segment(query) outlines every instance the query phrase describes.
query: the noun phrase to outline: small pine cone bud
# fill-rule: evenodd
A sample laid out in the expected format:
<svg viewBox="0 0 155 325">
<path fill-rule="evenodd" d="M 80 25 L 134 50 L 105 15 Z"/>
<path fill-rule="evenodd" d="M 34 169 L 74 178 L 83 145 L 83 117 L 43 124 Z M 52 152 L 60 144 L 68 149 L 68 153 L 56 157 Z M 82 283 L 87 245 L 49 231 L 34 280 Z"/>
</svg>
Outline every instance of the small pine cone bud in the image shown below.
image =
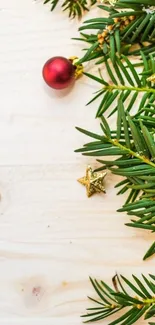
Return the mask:
<svg viewBox="0 0 155 325">
<path fill-rule="evenodd" d="M 135 16 L 129 16 L 130 21 L 131 21 L 135 20 Z"/>
<path fill-rule="evenodd" d="M 120 27 L 121 32 L 124 28 L 124 24 L 121 24 Z"/>
<path fill-rule="evenodd" d="M 147 78 L 147 81 L 149 81 L 155 84 L 155 74 L 151 75 L 151 76 Z"/>
<path fill-rule="evenodd" d="M 105 29 L 102 34 L 102 37 L 106 37 L 108 33 L 107 29 L 106 31 Z"/>
<path fill-rule="evenodd" d="M 101 44 L 101 46 L 104 42 L 104 38 L 103 37 L 98 40 L 99 44 Z"/>
<path fill-rule="evenodd" d="M 114 26 L 113 25 L 109 25 L 108 27 L 107 25 L 107 30 L 111 31 L 111 29 L 112 31 Z"/>
<path fill-rule="evenodd" d="M 126 27 L 128 24 L 129 26 L 130 21 L 128 19 L 127 20 L 126 19 L 124 23 Z"/>
<path fill-rule="evenodd" d="M 102 38 L 102 34 L 98 34 L 98 40 Z"/>
<path fill-rule="evenodd" d="M 121 18 L 117 17 L 115 18 L 114 19 L 114 23 L 117 23 L 121 20 L 119 19 Z"/>
</svg>

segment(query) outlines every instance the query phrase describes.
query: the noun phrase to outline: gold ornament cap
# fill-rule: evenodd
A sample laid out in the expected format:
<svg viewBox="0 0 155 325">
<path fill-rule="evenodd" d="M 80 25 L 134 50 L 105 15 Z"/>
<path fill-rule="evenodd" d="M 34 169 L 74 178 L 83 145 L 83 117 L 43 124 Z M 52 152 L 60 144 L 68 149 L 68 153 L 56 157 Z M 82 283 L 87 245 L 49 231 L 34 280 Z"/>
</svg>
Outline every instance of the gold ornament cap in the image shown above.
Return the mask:
<svg viewBox="0 0 155 325">
<path fill-rule="evenodd" d="M 80 59 L 76 56 L 73 56 L 68 59 L 72 62 L 72 63 L 75 68 L 75 72 L 74 73 L 75 79 L 77 79 L 83 75 L 84 69 L 83 65 L 81 64 L 77 64 L 79 60 Z"/>
</svg>

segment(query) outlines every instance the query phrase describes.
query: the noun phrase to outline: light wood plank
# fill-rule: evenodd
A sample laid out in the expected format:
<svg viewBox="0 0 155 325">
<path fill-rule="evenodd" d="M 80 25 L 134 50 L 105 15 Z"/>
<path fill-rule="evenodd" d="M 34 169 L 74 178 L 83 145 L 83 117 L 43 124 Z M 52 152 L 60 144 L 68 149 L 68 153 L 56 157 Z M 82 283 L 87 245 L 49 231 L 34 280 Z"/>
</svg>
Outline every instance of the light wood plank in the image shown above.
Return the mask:
<svg viewBox="0 0 155 325">
<path fill-rule="evenodd" d="M 109 174 L 105 182 L 107 195 L 97 195 L 88 200 L 84 188 L 75 180 L 84 174 L 86 165 L 90 162 L 95 167 L 94 159 L 88 159 L 74 153 L 74 149 L 82 145 L 87 139 L 75 130 L 75 125 L 98 131 L 98 122 L 94 118 L 97 106 L 84 107 L 98 86 L 83 76 L 72 89 L 56 93 L 45 86 L 41 76 L 42 65 L 50 56 L 61 55 L 68 57 L 72 55 L 80 56 L 83 45 L 70 39 L 78 34 L 79 22 L 69 21 L 66 15 L 58 12 L 51 14 L 48 7 L 42 5 L 42 1 L 18 0 L 5 1 L 0 0 L 0 84 L 1 94 L 0 117 L 0 191 L 1 195 L 0 216 L 0 325 L 52 325 L 77 325 L 81 324 L 80 316 L 88 305 L 87 294 L 94 295 L 87 276 L 103 277 L 108 283 L 116 271 L 127 275 L 153 272 L 154 261 L 142 262 L 142 256 L 154 238 L 149 233 L 127 228 L 123 224 L 130 219 L 125 215 L 116 213 L 116 211 L 124 201 L 124 197 L 117 197 L 113 187 L 117 178 Z M 98 13 L 96 9 L 87 15 L 93 17 Z M 87 71 L 92 67 L 88 64 Z M 108 324 L 106 319 L 103 324 Z"/>
</svg>

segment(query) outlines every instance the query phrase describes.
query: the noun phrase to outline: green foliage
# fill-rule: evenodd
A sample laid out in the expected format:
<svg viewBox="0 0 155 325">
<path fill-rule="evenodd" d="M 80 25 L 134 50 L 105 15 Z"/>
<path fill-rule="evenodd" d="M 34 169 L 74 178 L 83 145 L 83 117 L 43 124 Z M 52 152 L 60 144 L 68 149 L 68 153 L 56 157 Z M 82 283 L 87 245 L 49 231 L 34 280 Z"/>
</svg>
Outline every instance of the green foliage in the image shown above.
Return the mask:
<svg viewBox="0 0 155 325">
<path fill-rule="evenodd" d="M 116 129 L 111 130 L 109 124 L 103 116 L 101 118 L 101 126 L 102 134 L 100 135 L 78 128 L 79 131 L 94 139 L 94 141 L 86 144 L 75 152 L 82 152 L 83 155 L 88 156 L 94 156 L 98 158 L 97 161 L 102 164 L 99 170 L 109 169 L 112 173 L 123 177 L 123 181 L 119 182 L 115 187 L 122 187 L 117 194 L 123 194 L 128 191 L 129 193 L 127 200 L 122 208 L 117 211 L 122 212 L 126 211 L 128 215 L 132 216 L 131 222 L 126 224 L 131 227 L 146 229 L 155 232 L 155 142 L 154 138 L 155 120 L 147 110 L 143 110 L 142 114 L 136 114 L 134 117 L 129 115 L 128 111 L 125 111 L 122 96 L 119 97 L 117 108 L 117 124 Z M 155 243 L 146 254 L 144 260 L 155 253 Z M 113 160 L 101 160 L 105 156 L 117 157 Z M 155 112 L 153 109 L 153 115 Z"/>
<path fill-rule="evenodd" d="M 69 17 L 74 18 L 75 18 L 76 15 L 79 18 L 81 18 L 85 11 L 88 11 L 90 6 L 93 6 L 96 2 L 96 0 L 91 0 L 90 3 L 91 4 L 88 4 L 88 0 L 66 0 L 62 3 L 62 7 L 63 11 L 68 11 Z M 59 0 L 45 0 L 44 3 L 44 4 L 49 3 L 51 4 L 51 11 L 53 11 L 59 2 Z"/>
<path fill-rule="evenodd" d="M 97 59 L 96 64 L 100 63 L 105 61 L 110 56 L 114 64 L 115 60 L 116 53 L 119 55 L 123 54 L 127 55 L 131 55 L 134 50 L 134 45 L 138 43 L 140 50 L 145 50 L 145 46 L 149 47 L 149 51 L 154 50 L 155 48 L 155 14 L 154 9 L 146 10 L 152 1 L 147 0 L 145 1 L 124 0 L 116 1 L 115 6 L 111 6 L 99 5 L 99 8 L 107 12 L 109 18 L 96 18 L 85 21 L 79 29 L 81 33 L 81 38 L 77 38 L 90 44 L 90 48 L 86 51 L 86 55 L 79 61 L 82 63 L 93 59 Z M 88 31 L 91 30 L 91 34 L 84 34 L 83 31 Z M 96 48 L 94 49 L 92 44 L 96 43 Z M 139 54 L 138 48 L 135 53 Z M 119 11 L 121 7 L 123 10 Z"/>
<path fill-rule="evenodd" d="M 117 99 L 121 96 L 123 103 L 128 103 L 126 110 L 130 112 L 134 105 L 140 93 L 144 94 L 141 100 L 138 112 L 139 116 L 146 108 L 150 109 L 150 114 L 154 115 L 154 108 L 151 112 L 151 106 L 155 99 L 155 86 L 150 87 L 151 83 L 147 78 L 155 73 L 154 55 L 149 55 L 148 61 L 145 54 L 141 52 L 142 61 L 141 62 L 141 74 L 139 75 L 131 61 L 125 56 L 122 56 L 122 60 L 116 56 L 115 61 L 115 65 L 113 65 L 111 60 L 106 60 L 105 63 L 106 70 L 109 77 L 107 82 L 101 77 L 97 77 L 88 73 L 85 73 L 88 77 L 96 81 L 103 86 L 102 88 L 88 104 L 92 103 L 92 102 L 101 97 L 101 101 L 97 110 L 96 117 L 100 117 L 108 110 L 110 116 L 114 114 L 117 110 L 117 103 L 116 99 Z M 111 109 L 115 100 L 116 106 Z"/>
<path fill-rule="evenodd" d="M 82 129 L 76 128 L 80 131 L 93 138 L 94 141 L 86 144 L 83 148 L 76 150 L 84 155 L 98 157 L 98 160 L 102 165 L 99 170 L 109 169 L 112 173 L 123 177 L 123 181 L 119 182 L 115 187 L 120 187 L 118 194 L 122 194 L 128 191 L 128 197 L 123 207 L 117 211 L 124 212 L 133 217 L 127 225 L 132 227 L 155 231 L 155 143 L 154 139 L 155 129 L 155 82 L 151 83 L 149 77 L 155 74 L 155 43 L 142 48 L 140 51 L 134 50 L 130 54 L 135 55 L 140 54 L 138 64 L 133 64 L 132 60 L 125 55 L 118 52 L 115 46 L 107 53 L 101 53 L 102 59 L 97 61 L 97 63 L 104 63 L 108 77 L 107 82 L 103 77 L 99 69 L 99 77 L 86 72 L 85 75 L 99 83 L 102 87 L 88 104 L 92 103 L 97 99 L 102 98 L 95 116 L 101 118 L 101 127 L 103 134 L 98 135 Z M 121 16 L 113 7 L 99 6 L 111 13 L 108 18 L 100 18 L 87 21 L 87 27 L 93 25 L 97 29 L 97 24 L 104 24 L 103 29 L 108 24 L 112 23 L 111 19 Z M 99 57 L 98 43 L 93 35 L 87 36 L 83 34 L 92 44 L 80 62 L 85 62 Z M 117 112 L 117 124 L 115 129 L 112 131 L 104 116 L 107 110 L 110 116 Z M 155 241 L 145 255 L 144 260 L 155 254 Z M 100 158 L 106 156 L 118 156 L 113 160 L 104 160 Z M 144 29 L 148 31 L 149 20 L 148 19 Z M 139 101 L 139 106 L 135 114 L 135 105 Z M 117 39 L 117 45 L 120 49 L 122 45 Z M 115 5 L 119 5 L 124 1 L 117 1 Z M 136 2 L 136 6 L 141 6 L 140 2 Z M 137 10 L 141 8 L 132 8 L 132 10 Z M 129 6 L 129 1 L 125 1 Z M 131 32 L 135 35 L 135 30 Z M 136 33 L 137 37 L 141 35 Z M 111 45 L 115 43 L 112 40 Z M 144 12 L 148 14 L 148 10 Z M 140 100 L 140 93 L 142 96 Z M 133 0 L 131 2 L 135 4 Z M 129 55 L 129 52 L 125 53 Z"/>
<path fill-rule="evenodd" d="M 114 325 L 118 324 L 123 325 L 131 325 L 133 324 L 143 317 L 145 320 L 149 319 L 155 315 L 155 296 L 154 298 L 155 290 L 155 276 L 151 275 L 151 274 L 147 277 L 142 274 L 142 281 L 134 275 L 132 275 L 134 283 L 130 281 L 125 277 L 121 275 L 120 277 L 116 274 L 113 280 L 113 287 L 109 287 L 103 280 L 99 281 L 95 279 L 90 278 L 91 283 L 96 293 L 98 298 L 87 297 L 96 304 L 96 307 L 92 307 L 87 309 L 87 313 L 82 316 L 85 322 L 92 322 L 102 320 L 108 317 L 121 311 L 121 317 L 120 315 L 113 321 L 107 324 Z M 150 323 L 151 325 L 155 324 L 155 323 Z"/>
<path fill-rule="evenodd" d="M 113 0 L 109 1 L 112 5 L 100 5 L 99 7 L 107 12 L 107 16 L 87 20 L 80 29 L 82 32 L 82 39 L 86 41 L 91 46 L 86 51 L 85 55 L 79 60 L 77 64 L 89 61 L 95 59 L 97 64 L 104 64 L 108 77 L 106 81 L 102 76 L 101 69 L 99 71 L 99 77 L 89 73 L 84 74 L 99 83 L 102 87 L 89 102 L 88 105 L 101 97 L 101 100 L 96 115 L 97 118 L 101 118 L 101 126 L 102 134 L 100 135 L 78 128 L 79 131 L 93 138 L 94 141 L 86 144 L 75 152 L 81 152 L 87 156 L 95 156 L 102 165 L 98 170 L 109 169 L 112 173 L 123 177 L 123 180 L 115 185 L 120 188 L 118 194 L 129 193 L 126 201 L 122 208 L 117 211 L 124 212 L 133 217 L 127 225 L 132 227 L 145 229 L 155 233 L 155 142 L 154 138 L 155 134 L 155 13 L 150 0 Z M 109 116 L 117 112 L 117 124 L 115 129 L 111 129 L 109 124 L 103 115 L 108 111 Z M 145 255 L 144 260 L 155 254 L 155 241 Z M 133 63 L 131 56 L 139 56 L 138 64 Z M 85 34 L 82 30 L 97 30 L 97 33 Z M 100 158 L 106 156 L 117 157 L 112 160 L 104 160 Z M 139 103 L 138 107 L 135 114 L 135 103 Z M 140 47 L 134 49 L 135 44 Z"/>
</svg>

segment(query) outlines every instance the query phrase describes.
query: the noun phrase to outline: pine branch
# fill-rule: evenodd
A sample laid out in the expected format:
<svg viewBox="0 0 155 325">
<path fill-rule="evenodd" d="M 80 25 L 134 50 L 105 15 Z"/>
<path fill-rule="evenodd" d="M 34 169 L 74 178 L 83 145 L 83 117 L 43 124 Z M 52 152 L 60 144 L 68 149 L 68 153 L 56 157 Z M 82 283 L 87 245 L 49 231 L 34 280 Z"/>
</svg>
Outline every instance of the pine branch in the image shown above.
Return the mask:
<svg viewBox="0 0 155 325">
<path fill-rule="evenodd" d="M 155 231 L 155 150 L 154 129 L 151 127 L 147 128 L 144 123 L 150 121 L 150 115 L 144 115 L 145 119 L 143 124 L 141 116 L 131 117 L 128 112 L 125 111 L 122 99 L 121 97 L 118 102 L 117 126 L 116 130 L 111 130 L 109 125 L 103 116 L 102 118 L 101 127 L 102 131 L 102 135 L 95 134 L 80 128 L 76 128 L 82 133 L 95 139 L 95 141 L 85 144 L 83 148 L 76 150 L 76 152 L 82 152 L 83 155 L 88 156 L 94 156 L 98 158 L 106 156 L 117 156 L 116 160 L 98 160 L 102 165 L 101 170 L 107 168 L 114 174 L 124 177 L 123 182 L 119 182 L 115 187 L 122 187 L 118 194 L 122 194 L 129 191 L 129 194 L 126 202 L 122 208 L 117 211 L 122 212 L 127 212 L 128 215 L 136 217 L 130 221 L 132 222 L 125 224 L 131 227 L 140 228 L 148 230 Z M 155 253 L 155 242 L 143 258 L 146 259 Z M 151 118 L 154 120 L 150 123 L 155 123 L 155 118 Z"/>
<path fill-rule="evenodd" d="M 117 112 L 117 104 L 116 100 L 121 96 L 122 100 L 124 104 L 128 103 L 126 110 L 130 112 L 139 96 L 140 93 L 144 93 L 139 105 L 138 114 L 144 112 L 146 113 L 146 109 L 150 109 L 151 114 L 151 107 L 155 99 L 155 84 L 150 84 L 149 77 L 154 74 L 155 70 L 155 63 L 154 58 L 155 54 L 149 55 L 149 59 L 147 59 L 146 55 L 141 52 L 141 59 L 140 63 L 141 67 L 141 72 L 139 75 L 136 69 L 132 63 L 127 57 L 123 55 L 121 60 L 116 56 L 114 66 L 111 60 L 106 60 L 105 63 L 106 70 L 110 80 L 110 82 L 105 80 L 100 73 L 100 78 L 85 72 L 85 75 L 94 80 L 103 86 L 102 88 L 95 96 L 87 105 L 93 102 L 100 97 L 102 98 L 95 117 L 100 117 L 108 110 L 110 116 Z M 114 102 L 116 102 L 116 106 L 110 111 L 111 106 L 113 107 Z M 154 109 L 152 109 L 152 117 L 153 115 Z"/>
<path fill-rule="evenodd" d="M 100 157 L 109 156 L 118 156 L 115 160 L 110 161 L 98 159 L 102 166 L 97 170 L 103 170 L 108 168 L 112 173 L 123 177 L 123 181 L 119 182 L 115 187 L 122 187 L 117 194 L 122 194 L 128 191 L 128 197 L 123 207 L 117 211 L 124 212 L 133 217 L 127 225 L 132 227 L 155 231 L 155 143 L 154 139 L 155 127 L 155 50 L 154 30 L 155 28 L 154 19 L 154 11 L 149 7 L 150 2 L 146 0 L 141 1 L 127 0 L 118 0 L 114 6 L 99 6 L 108 12 L 109 16 L 105 18 L 92 19 L 84 23 L 83 29 L 106 29 L 110 32 L 102 37 L 110 37 L 109 44 L 109 49 L 105 51 L 105 41 L 104 44 L 104 49 L 99 46 L 98 36 L 83 34 L 83 36 L 91 46 L 84 56 L 78 63 L 89 61 L 95 59 L 102 58 L 97 61 L 97 64 L 104 62 L 108 76 L 108 82 L 103 77 L 99 69 L 100 78 L 85 72 L 85 75 L 99 83 L 102 87 L 88 104 L 93 102 L 100 97 L 102 98 L 97 111 L 96 117 L 100 117 L 102 121 L 101 126 L 103 134 L 99 135 L 93 133 L 79 128 L 76 128 L 83 133 L 95 139 L 95 141 L 88 143 L 82 148 L 76 151 L 84 153 L 83 155 Z M 143 35 L 142 30 L 145 35 L 151 31 L 152 43 L 146 47 L 142 46 L 142 50 L 134 50 L 129 54 L 136 55 L 140 54 L 138 64 L 134 64 L 128 59 L 130 44 L 128 44 L 128 35 L 133 42 L 142 42 Z M 141 20 L 140 25 L 136 24 L 136 29 L 128 29 L 129 22 L 115 38 L 115 33 L 119 24 L 120 29 L 121 16 L 126 21 L 131 15 L 131 11 L 121 13 L 115 9 L 119 6 L 132 9 L 135 15 L 133 21 Z M 103 115 L 108 110 L 110 116 L 117 112 L 117 122 L 116 129 L 112 130 Z M 155 254 L 155 241 L 144 256 L 144 260 Z M 123 55 L 118 49 L 123 49 L 122 37 L 124 30 L 127 37 L 124 38 L 126 55 Z M 137 112 L 132 116 L 130 115 L 137 100 L 139 104 Z M 143 94 L 141 99 L 138 95 Z"/>
<path fill-rule="evenodd" d="M 100 59 L 96 61 L 97 64 L 103 62 L 110 56 L 113 63 L 115 63 L 116 52 L 120 56 L 121 54 L 130 55 L 133 51 L 133 45 L 139 44 L 140 49 L 145 51 L 146 42 L 150 43 L 149 46 L 149 51 L 154 50 L 155 48 L 155 15 L 154 8 L 150 9 L 150 0 L 143 1 L 127 1 L 129 0 L 124 1 L 120 0 L 121 1 L 113 1 L 114 3 L 116 2 L 115 6 L 111 6 L 99 5 L 99 8 L 107 12 L 109 17 L 96 18 L 85 21 L 79 29 L 80 32 L 85 31 L 93 30 L 96 32 L 93 34 L 85 34 L 81 33 L 82 38 L 78 39 L 92 44 L 88 50 L 86 50 L 86 54 L 80 61 L 81 63 L 95 59 Z M 120 11 L 120 8 L 124 8 L 124 7 L 131 10 L 126 10 Z M 96 44 L 96 47 L 94 48 L 93 44 Z M 136 49 L 137 54 L 140 52 Z M 149 7 L 149 10 L 146 9 Z"/>
<path fill-rule="evenodd" d="M 65 11 L 67 10 L 68 12 L 69 17 L 74 18 L 77 16 L 79 18 L 81 18 L 84 13 L 84 12 L 88 11 L 90 7 L 94 5 L 97 1 L 98 0 L 89 0 L 91 1 L 85 0 L 65 0 L 62 4 L 61 6 L 64 12 Z M 44 3 L 44 4 L 49 3 L 51 4 L 51 11 L 53 11 L 56 7 L 59 2 L 59 0 L 45 0 Z"/>
<path fill-rule="evenodd" d="M 112 315 L 122 311 L 122 315 L 117 317 L 113 322 L 107 323 L 110 325 L 114 325 L 118 324 L 123 325 L 131 325 L 135 323 L 143 317 L 145 320 L 155 316 L 155 296 L 154 298 L 155 290 L 155 278 L 152 274 L 147 277 L 142 274 L 142 280 L 133 275 L 134 284 L 125 277 L 121 275 L 120 277 L 116 274 L 113 279 L 113 288 L 108 286 L 104 281 L 99 281 L 95 279 L 90 278 L 91 283 L 96 293 L 98 298 L 94 298 L 88 297 L 93 303 L 94 301 L 97 307 L 92 307 L 87 309 L 87 313 L 81 317 L 87 320 L 84 323 L 97 321 L 102 320 Z M 131 293 L 128 293 L 128 288 Z M 155 323 L 149 323 L 153 325 Z"/>
</svg>

